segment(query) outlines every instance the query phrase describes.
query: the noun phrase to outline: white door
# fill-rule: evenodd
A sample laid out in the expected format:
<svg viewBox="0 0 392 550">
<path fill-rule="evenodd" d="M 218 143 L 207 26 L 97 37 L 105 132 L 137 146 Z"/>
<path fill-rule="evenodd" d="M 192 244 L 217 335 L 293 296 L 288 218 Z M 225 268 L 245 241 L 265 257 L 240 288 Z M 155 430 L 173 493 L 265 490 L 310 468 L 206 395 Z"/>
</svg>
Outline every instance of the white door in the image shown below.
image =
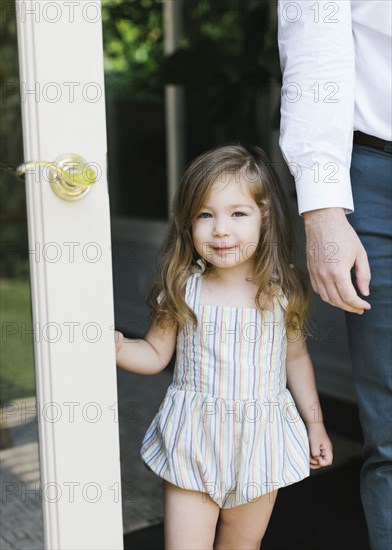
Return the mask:
<svg viewBox="0 0 392 550">
<path fill-rule="evenodd" d="M 115 353 L 113 339 L 114 320 L 109 203 L 106 169 L 107 161 L 101 8 L 100 1 L 16 0 L 22 112 L 25 162 L 55 161 L 64 155 L 77 154 L 85 159 L 83 180 L 92 183 L 90 168 L 97 174 L 97 180 L 80 200 L 66 200 L 56 195 L 49 180 L 54 171 L 36 164 L 26 166 L 26 181 L 33 318 L 35 330 L 35 358 L 42 497 L 46 549 L 121 549 L 123 545 Z M 75 170 L 68 165 L 69 178 L 75 182 Z"/>
</svg>

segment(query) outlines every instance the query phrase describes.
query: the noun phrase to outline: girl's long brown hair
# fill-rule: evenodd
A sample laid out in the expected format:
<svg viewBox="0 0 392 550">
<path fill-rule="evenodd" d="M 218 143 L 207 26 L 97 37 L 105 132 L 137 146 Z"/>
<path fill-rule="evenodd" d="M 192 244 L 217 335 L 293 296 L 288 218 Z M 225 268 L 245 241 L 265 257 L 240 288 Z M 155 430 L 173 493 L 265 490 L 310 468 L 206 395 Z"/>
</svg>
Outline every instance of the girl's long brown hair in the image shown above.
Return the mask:
<svg viewBox="0 0 392 550">
<path fill-rule="evenodd" d="M 187 279 L 194 268 L 199 257 L 194 247 L 192 237 L 192 225 L 213 184 L 220 181 L 225 182 L 228 175 L 233 175 L 244 183 L 250 194 L 260 208 L 261 216 L 260 240 L 253 257 L 254 273 L 252 280 L 257 284 L 256 303 L 260 310 L 269 307 L 273 296 L 282 289 L 288 299 L 288 304 L 285 310 L 285 322 L 287 327 L 303 330 L 307 324 L 310 298 L 306 276 L 297 267 L 292 268 L 294 248 L 294 230 L 292 218 L 280 181 L 266 153 L 259 146 L 245 147 L 239 144 L 218 147 L 203 153 L 189 164 L 181 181 L 174 199 L 173 213 L 168 232 L 161 248 L 159 278 L 152 286 L 147 295 L 147 302 L 151 309 L 153 316 L 161 327 L 173 325 L 177 322 L 181 327 L 189 319 L 196 325 L 197 319 L 195 314 L 185 301 L 185 287 Z M 206 262 L 206 273 L 212 266 Z"/>
</svg>

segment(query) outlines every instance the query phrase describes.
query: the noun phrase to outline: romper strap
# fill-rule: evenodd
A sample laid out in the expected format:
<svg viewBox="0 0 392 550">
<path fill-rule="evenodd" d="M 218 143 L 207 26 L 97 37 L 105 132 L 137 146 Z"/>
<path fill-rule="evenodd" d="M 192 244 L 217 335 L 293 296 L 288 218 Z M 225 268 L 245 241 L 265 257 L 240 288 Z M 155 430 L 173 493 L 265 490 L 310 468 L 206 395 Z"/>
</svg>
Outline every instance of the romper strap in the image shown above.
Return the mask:
<svg viewBox="0 0 392 550">
<path fill-rule="evenodd" d="M 286 308 L 288 304 L 288 299 L 285 293 L 284 293 L 282 289 L 280 289 L 278 295 L 277 293 L 276 297 L 280 304 L 283 309 L 287 309 Z"/>
<path fill-rule="evenodd" d="M 280 304 L 283 309 L 286 309 L 288 303 L 288 299 L 284 292 L 283 292 L 282 288 L 279 284 L 279 278 L 277 274 L 273 273 L 271 278 L 273 282 L 277 285 L 279 285 L 279 289 L 277 295 L 276 293 L 276 297 Z"/>
<path fill-rule="evenodd" d="M 189 276 L 187 280 L 185 294 L 187 304 L 194 310 L 199 301 L 201 288 L 201 276 L 205 269 L 199 264 L 198 266 L 194 266 L 193 270 Z"/>
</svg>

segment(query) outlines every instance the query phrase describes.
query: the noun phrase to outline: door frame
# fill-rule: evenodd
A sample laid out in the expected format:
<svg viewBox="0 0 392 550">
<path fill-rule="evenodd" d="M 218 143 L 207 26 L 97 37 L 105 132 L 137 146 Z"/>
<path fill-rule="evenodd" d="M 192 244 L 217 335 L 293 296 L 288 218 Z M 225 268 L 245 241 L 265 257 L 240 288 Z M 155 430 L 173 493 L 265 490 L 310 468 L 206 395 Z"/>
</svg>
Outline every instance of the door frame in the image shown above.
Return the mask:
<svg viewBox="0 0 392 550">
<path fill-rule="evenodd" d="M 85 197 L 77 201 L 65 201 L 54 194 L 48 180 L 49 172 L 36 165 L 28 167 L 25 180 L 30 256 L 30 271 L 33 324 L 35 328 L 34 346 L 40 466 L 45 549 L 123 549 L 121 486 L 116 370 L 113 334 L 114 317 L 109 200 L 107 181 L 107 158 L 101 7 L 101 1 L 89 2 L 90 12 L 83 10 L 79 2 L 74 3 L 74 9 L 64 0 L 49 1 L 15 0 L 17 25 L 24 154 L 25 162 L 53 161 L 62 154 L 78 153 L 97 171 L 97 180 Z"/>
</svg>

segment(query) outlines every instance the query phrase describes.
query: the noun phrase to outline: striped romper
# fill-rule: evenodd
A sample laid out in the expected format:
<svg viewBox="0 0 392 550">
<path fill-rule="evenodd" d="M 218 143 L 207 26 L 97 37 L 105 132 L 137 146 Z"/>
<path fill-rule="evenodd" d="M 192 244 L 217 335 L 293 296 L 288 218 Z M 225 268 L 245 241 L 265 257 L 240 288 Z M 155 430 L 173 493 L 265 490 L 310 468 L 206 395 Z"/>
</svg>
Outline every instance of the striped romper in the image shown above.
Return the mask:
<svg viewBox="0 0 392 550">
<path fill-rule="evenodd" d="M 283 291 L 274 298 L 272 310 L 260 312 L 256 307 L 201 305 L 199 299 L 203 277 L 201 272 L 193 272 L 187 280 L 185 298 L 187 303 L 197 315 L 198 323 L 197 329 L 188 321 L 177 337 L 177 353 L 173 379 L 157 412 L 144 436 L 140 453 L 145 466 L 159 476 L 177 486 L 206 493 L 222 508 L 230 508 L 250 502 L 264 494 L 299 481 L 309 476 L 309 445 L 306 428 L 286 384 L 286 342 L 283 309 L 288 303 Z"/>
</svg>

